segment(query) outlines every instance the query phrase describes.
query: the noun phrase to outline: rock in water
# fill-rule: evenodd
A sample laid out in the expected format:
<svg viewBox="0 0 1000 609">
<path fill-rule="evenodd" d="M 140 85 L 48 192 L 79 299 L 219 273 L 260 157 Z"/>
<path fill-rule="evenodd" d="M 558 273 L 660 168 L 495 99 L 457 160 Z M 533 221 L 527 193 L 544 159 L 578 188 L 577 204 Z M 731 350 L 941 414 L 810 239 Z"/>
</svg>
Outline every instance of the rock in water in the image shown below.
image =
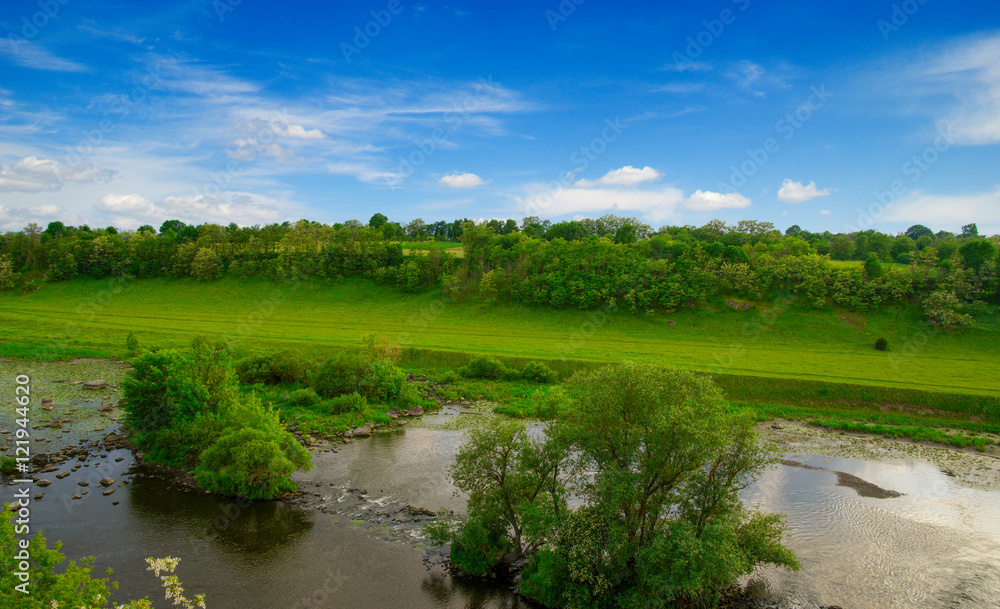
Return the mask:
<svg viewBox="0 0 1000 609">
<path fill-rule="evenodd" d="M 83 384 L 83 389 L 90 390 L 96 390 L 105 389 L 107 386 L 107 380 L 96 380 L 85 381 Z"/>
<path fill-rule="evenodd" d="M 420 416 L 424 414 L 424 410 L 421 405 L 418 405 L 406 411 L 407 416 Z"/>
<path fill-rule="evenodd" d="M 368 437 L 372 434 L 371 430 L 366 426 L 362 426 L 352 430 L 353 437 Z"/>
</svg>

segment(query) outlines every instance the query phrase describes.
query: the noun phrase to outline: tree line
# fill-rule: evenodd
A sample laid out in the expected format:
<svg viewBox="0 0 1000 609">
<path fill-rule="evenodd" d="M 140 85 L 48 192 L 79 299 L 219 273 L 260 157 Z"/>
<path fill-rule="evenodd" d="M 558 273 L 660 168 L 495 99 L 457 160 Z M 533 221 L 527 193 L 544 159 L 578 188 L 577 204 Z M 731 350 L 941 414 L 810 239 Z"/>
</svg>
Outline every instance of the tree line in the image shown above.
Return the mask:
<svg viewBox="0 0 1000 609">
<path fill-rule="evenodd" d="M 975 224 L 966 225 L 958 235 L 916 224 L 897 236 L 870 230 L 848 233 L 810 232 L 793 225 L 782 234 L 770 223 L 746 220 L 731 226 L 716 219 L 702 226 L 666 226 L 656 230 L 634 218 L 611 216 L 554 223 L 534 217 L 473 223 L 467 219 L 428 224 L 419 218 L 403 225 L 376 212 L 366 224 L 356 220 L 331 225 L 305 220 L 260 226 L 189 225 L 174 219 L 128 232 L 51 222 L 44 230 L 33 223 L 21 231 L 0 235 L 0 288 L 32 291 L 48 281 L 115 276 L 212 279 L 223 277 L 280 279 L 294 276 L 327 279 L 352 276 L 365 277 L 413 292 L 439 285 L 445 296 L 585 309 L 622 306 L 634 311 L 672 310 L 722 296 L 759 300 L 791 295 L 816 308 L 832 305 L 857 311 L 910 302 L 922 304 L 930 320 L 948 326 L 968 324 L 975 316 L 994 312 L 1000 303 L 1000 236 L 981 237 Z M 455 257 L 441 243 L 462 243 L 464 257 Z"/>
</svg>

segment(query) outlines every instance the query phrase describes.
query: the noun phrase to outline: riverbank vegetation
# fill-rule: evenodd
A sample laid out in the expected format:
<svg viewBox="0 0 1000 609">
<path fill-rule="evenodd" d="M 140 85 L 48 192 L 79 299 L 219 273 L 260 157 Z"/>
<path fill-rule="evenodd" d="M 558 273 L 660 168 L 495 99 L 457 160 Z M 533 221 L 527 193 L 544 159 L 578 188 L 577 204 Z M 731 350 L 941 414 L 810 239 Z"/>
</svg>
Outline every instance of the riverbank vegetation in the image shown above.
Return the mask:
<svg viewBox="0 0 1000 609">
<path fill-rule="evenodd" d="M 443 522 L 430 529 L 440 543 L 451 543 L 451 560 L 460 570 L 479 575 L 526 562 L 520 582 L 521 593 L 549 607 L 714 606 L 722 591 L 763 563 L 798 568 L 796 557 L 780 543 L 783 530 L 780 517 L 747 511 L 737 494 L 778 457 L 774 449 L 757 441 L 751 417 L 729 411 L 721 392 L 706 375 L 628 363 L 598 369 L 572 379 L 577 398 L 564 401 L 542 439 L 532 439 L 518 422 L 499 422 L 471 432 L 469 441 L 460 449 L 450 475 L 455 485 L 469 494 L 467 517 Z M 582 506 L 571 510 L 566 500 L 571 490 L 584 500 Z"/>
</svg>

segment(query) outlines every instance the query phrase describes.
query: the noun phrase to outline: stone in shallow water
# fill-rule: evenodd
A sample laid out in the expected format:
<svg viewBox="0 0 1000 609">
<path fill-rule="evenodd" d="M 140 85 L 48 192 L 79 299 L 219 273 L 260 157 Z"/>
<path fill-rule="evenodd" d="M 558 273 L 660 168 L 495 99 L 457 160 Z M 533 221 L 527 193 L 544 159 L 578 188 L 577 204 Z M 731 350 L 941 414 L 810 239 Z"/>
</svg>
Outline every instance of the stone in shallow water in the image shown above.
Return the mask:
<svg viewBox="0 0 1000 609">
<path fill-rule="evenodd" d="M 98 379 L 83 382 L 83 389 L 90 390 L 96 390 L 105 389 L 107 386 L 107 381 Z"/>
</svg>

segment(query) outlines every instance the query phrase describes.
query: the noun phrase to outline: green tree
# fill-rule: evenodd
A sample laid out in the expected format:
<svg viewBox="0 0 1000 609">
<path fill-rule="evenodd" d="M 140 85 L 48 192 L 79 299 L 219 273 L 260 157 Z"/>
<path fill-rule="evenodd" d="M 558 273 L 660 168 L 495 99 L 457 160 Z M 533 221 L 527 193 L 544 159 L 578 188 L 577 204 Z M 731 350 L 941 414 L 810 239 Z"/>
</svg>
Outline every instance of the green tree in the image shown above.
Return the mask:
<svg viewBox="0 0 1000 609">
<path fill-rule="evenodd" d="M 883 275 L 883 267 L 878 255 L 870 252 L 864 266 L 866 275 L 869 280 L 877 279 Z"/>
<path fill-rule="evenodd" d="M 985 263 L 992 260 L 996 254 L 997 250 L 993 243 L 985 239 L 970 239 L 961 245 L 958 250 L 966 267 L 979 271 Z"/>
<path fill-rule="evenodd" d="M 614 242 L 620 244 L 628 244 L 637 242 L 636 230 L 635 226 L 628 224 L 624 224 L 616 230 L 614 237 Z"/>
<path fill-rule="evenodd" d="M 222 270 L 222 264 L 221 259 L 217 252 L 212 248 L 208 247 L 204 247 L 199 249 L 191 263 L 191 274 L 196 278 L 203 281 L 210 281 L 218 278 Z"/>
<path fill-rule="evenodd" d="M 377 230 L 379 229 L 388 222 L 388 218 L 383 214 L 379 213 L 375 213 L 370 219 L 367 225 L 372 228 Z"/>
<path fill-rule="evenodd" d="M 978 228 L 975 222 L 970 224 L 964 225 L 961 230 L 960 238 L 965 238 L 978 237 L 979 235 Z"/>
<path fill-rule="evenodd" d="M 456 487 L 468 494 L 468 518 L 456 529 L 439 529 L 436 533 L 439 540 L 452 541 L 451 557 L 454 564 L 467 572 L 483 576 L 501 563 L 509 563 L 533 554 L 546 540 L 565 510 L 565 489 L 560 478 L 561 468 L 568 456 L 565 444 L 551 434 L 539 440 L 531 439 L 523 422 L 495 419 L 484 426 L 470 431 L 468 440 L 457 453 L 455 463 L 450 470 L 451 478 Z"/>
<path fill-rule="evenodd" d="M 934 235 L 933 231 L 924 225 L 918 224 L 910 227 L 903 233 L 913 241 L 917 241 L 924 236 L 933 237 Z"/>
</svg>

